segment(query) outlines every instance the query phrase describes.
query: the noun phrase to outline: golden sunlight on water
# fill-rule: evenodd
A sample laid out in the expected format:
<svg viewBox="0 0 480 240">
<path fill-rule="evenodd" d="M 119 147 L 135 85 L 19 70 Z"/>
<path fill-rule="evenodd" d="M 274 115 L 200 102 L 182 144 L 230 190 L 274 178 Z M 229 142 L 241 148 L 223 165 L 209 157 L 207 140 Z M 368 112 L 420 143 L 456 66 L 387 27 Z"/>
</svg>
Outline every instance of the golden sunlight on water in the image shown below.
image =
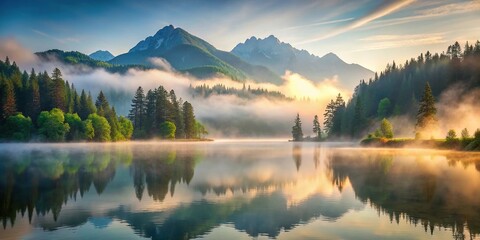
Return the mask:
<svg viewBox="0 0 480 240">
<path fill-rule="evenodd" d="M 317 239 L 380 239 L 404 237 L 415 239 L 479 238 L 480 229 L 480 154 L 420 149 L 374 149 L 352 148 L 352 144 L 304 143 L 300 144 L 263 139 L 256 141 L 223 141 L 199 143 L 138 142 L 115 144 L 25 144 L 1 145 L 0 181 L 0 215 L 5 227 L 0 233 L 10 239 L 61 238 L 66 231 L 76 231 L 86 236 L 103 236 L 107 238 L 118 236 L 119 230 L 131 238 L 151 237 L 155 238 L 204 238 L 208 239 L 266 237 L 284 239 L 312 238 Z"/>
</svg>

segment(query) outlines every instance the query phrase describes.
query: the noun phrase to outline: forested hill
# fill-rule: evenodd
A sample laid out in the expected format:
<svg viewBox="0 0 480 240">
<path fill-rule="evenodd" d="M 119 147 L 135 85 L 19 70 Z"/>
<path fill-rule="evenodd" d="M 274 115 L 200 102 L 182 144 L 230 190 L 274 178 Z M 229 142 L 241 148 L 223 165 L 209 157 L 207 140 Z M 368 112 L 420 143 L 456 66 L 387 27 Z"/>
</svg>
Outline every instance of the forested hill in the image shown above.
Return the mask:
<svg viewBox="0 0 480 240">
<path fill-rule="evenodd" d="M 128 69 L 133 68 L 141 69 L 144 70 L 149 68 L 142 65 L 122 65 L 109 63 L 104 61 L 96 60 L 87 55 L 77 51 L 64 51 L 56 49 L 52 49 L 47 51 L 34 53 L 40 58 L 45 61 L 50 61 L 54 59 L 66 64 L 75 65 L 79 65 L 79 64 L 87 66 L 93 68 L 102 68 L 109 72 L 116 73 L 125 73 Z"/>
<path fill-rule="evenodd" d="M 455 87 L 458 97 L 480 87 L 480 43 L 478 40 L 474 45 L 467 44 L 462 48 L 458 42 L 448 47 L 446 52 L 432 54 L 427 52 L 409 60 L 400 65 L 394 62 L 388 65 L 385 70 L 368 81 L 363 81 L 356 87 L 352 98 L 346 105 L 341 98 L 331 102 L 327 108 L 325 130 L 330 137 L 346 137 L 361 138 L 372 125 L 384 118 L 403 115 L 413 119 L 418 111 L 418 103 L 422 96 L 426 82 L 430 84 L 433 95 L 437 102 L 442 93 L 448 89 Z"/>
</svg>

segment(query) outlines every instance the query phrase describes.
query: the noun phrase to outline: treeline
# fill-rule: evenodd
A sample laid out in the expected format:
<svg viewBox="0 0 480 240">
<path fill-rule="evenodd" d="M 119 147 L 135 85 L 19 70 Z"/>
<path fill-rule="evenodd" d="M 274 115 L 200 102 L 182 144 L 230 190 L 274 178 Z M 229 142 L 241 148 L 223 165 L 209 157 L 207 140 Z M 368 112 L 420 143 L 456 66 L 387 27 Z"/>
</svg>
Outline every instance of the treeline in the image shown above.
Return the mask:
<svg viewBox="0 0 480 240">
<path fill-rule="evenodd" d="M 222 84 L 218 84 L 211 86 L 205 84 L 193 87 L 190 84 L 189 91 L 193 97 L 199 96 L 205 98 L 207 98 L 212 95 L 234 95 L 246 99 L 253 99 L 259 97 L 264 97 L 269 99 L 286 100 L 293 100 L 287 97 L 282 93 L 278 91 L 270 91 L 266 89 L 260 88 L 255 88 L 257 89 L 252 88 L 248 84 L 248 88 L 244 83 L 241 89 L 233 87 L 228 87 Z"/>
<path fill-rule="evenodd" d="M 133 135 L 135 139 L 161 138 L 166 139 L 201 139 L 208 133 L 204 126 L 196 120 L 193 107 L 188 101 L 184 102 L 180 97 L 178 100 L 174 90 L 167 91 L 162 85 L 157 88 L 152 90 L 148 90 L 146 96 L 142 87 L 138 87 L 132 101 L 131 109 L 128 117 L 132 122 L 134 127 L 134 131 Z"/>
<path fill-rule="evenodd" d="M 455 85 L 461 85 L 460 96 L 475 88 L 480 87 L 480 40 L 473 45 L 466 43 L 463 50 L 458 42 L 448 47 L 447 52 L 432 55 L 429 51 L 417 57 L 406 61 L 403 65 L 398 65 L 394 62 L 387 65 L 386 69 L 367 82 L 362 80 L 355 90 L 351 99 L 346 103 L 340 94 L 327 105 L 325 113 L 324 129 L 329 138 L 350 138 L 357 139 L 362 138 L 373 125 L 385 118 L 402 115 L 414 120 L 419 108 L 419 101 L 424 93 L 424 88 L 429 82 L 434 99 L 438 99 L 442 92 Z"/>
<path fill-rule="evenodd" d="M 50 141 L 54 142 L 73 141 L 117 141 L 129 139 L 133 131 L 133 124 L 126 118 L 117 116 L 114 107 L 110 106 L 104 94 L 100 92 L 94 104 L 91 94 L 82 90 L 79 95 L 74 86 L 63 79 L 61 71 L 56 67 L 50 77 L 46 71 L 37 74 L 33 68 L 29 74 L 25 71 L 21 72 L 15 62 L 11 63 L 7 56 L 5 62 L 0 61 L 0 91 L 1 95 L 0 104 L 0 139 L 8 141 Z"/>
</svg>

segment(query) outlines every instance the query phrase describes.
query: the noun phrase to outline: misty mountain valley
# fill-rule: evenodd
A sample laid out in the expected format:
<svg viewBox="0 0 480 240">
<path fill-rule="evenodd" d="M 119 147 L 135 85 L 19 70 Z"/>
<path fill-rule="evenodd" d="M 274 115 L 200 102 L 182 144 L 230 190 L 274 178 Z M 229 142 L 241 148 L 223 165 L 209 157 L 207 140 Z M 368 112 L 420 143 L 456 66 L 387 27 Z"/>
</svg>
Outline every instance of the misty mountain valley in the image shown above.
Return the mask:
<svg viewBox="0 0 480 240">
<path fill-rule="evenodd" d="M 32 239 L 425 239 L 480 239 L 480 27 L 480 0 L 302 1 L 236 1 L 198 0 L 181 1 L 109 0 L 103 1 L 5 0 L 0 2 L 0 222 L 0 240 Z"/>
</svg>

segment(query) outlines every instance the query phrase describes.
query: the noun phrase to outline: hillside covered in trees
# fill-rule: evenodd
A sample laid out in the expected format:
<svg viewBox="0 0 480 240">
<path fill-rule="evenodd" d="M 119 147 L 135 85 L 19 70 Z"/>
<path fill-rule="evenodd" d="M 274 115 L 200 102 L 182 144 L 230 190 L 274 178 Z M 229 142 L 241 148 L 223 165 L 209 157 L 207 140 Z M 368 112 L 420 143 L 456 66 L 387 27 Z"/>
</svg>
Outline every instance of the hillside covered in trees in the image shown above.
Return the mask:
<svg viewBox="0 0 480 240">
<path fill-rule="evenodd" d="M 364 137 L 376 125 L 383 119 L 398 116 L 405 116 L 413 122 L 419 113 L 419 102 L 425 95 L 427 85 L 436 102 L 446 90 L 456 87 L 458 97 L 480 87 L 480 41 L 472 45 L 466 43 L 463 49 L 458 42 L 448 47 L 446 52 L 433 54 L 429 52 L 407 61 L 402 65 L 395 63 L 389 64 L 384 71 L 367 81 L 362 80 L 355 89 L 352 98 L 347 102 L 339 95 L 327 105 L 324 116 L 324 130 L 329 139 L 358 139 Z"/>
<path fill-rule="evenodd" d="M 118 141 L 130 139 L 133 131 L 133 125 L 127 118 L 116 115 L 115 108 L 111 106 L 101 90 L 94 103 L 90 93 L 87 94 L 83 89 L 79 94 L 74 86 L 63 79 L 61 72 L 57 67 L 50 76 L 47 72 L 37 74 L 33 68 L 29 74 L 25 71 L 21 72 L 15 62 L 11 63 L 7 56 L 5 62 L 0 61 L 0 141 L 47 141 L 52 142 L 75 141 Z"/>
<path fill-rule="evenodd" d="M 150 68 L 142 65 L 124 65 L 114 64 L 104 61 L 96 60 L 87 55 L 77 51 L 64 51 L 56 49 L 52 49 L 47 51 L 34 53 L 42 60 L 47 61 L 56 60 L 66 64 L 75 65 L 84 65 L 93 68 L 102 68 L 109 72 L 116 73 L 125 73 L 128 69 L 133 68 L 145 70 Z"/>
<path fill-rule="evenodd" d="M 207 98 L 213 95 L 233 95 L 245 99 L 252 99 L 260 97 L 264 97 L 268 99 L 275 100 L 289 100 L 287 101 L 293 100 L 282 93 L 278 91 L 269 91 L 268 89 L 258 88 L 255 89 L 250 87 L 250 85 L 246 86 L 244 83 L 242 88 L 228 87 L 222 84 L 218 84 L 211 86 L 205 84 L 198 86 L 194 87 L 190 85 L 189 90 L 193 97 L 200 97 Z"/>
</svg>

